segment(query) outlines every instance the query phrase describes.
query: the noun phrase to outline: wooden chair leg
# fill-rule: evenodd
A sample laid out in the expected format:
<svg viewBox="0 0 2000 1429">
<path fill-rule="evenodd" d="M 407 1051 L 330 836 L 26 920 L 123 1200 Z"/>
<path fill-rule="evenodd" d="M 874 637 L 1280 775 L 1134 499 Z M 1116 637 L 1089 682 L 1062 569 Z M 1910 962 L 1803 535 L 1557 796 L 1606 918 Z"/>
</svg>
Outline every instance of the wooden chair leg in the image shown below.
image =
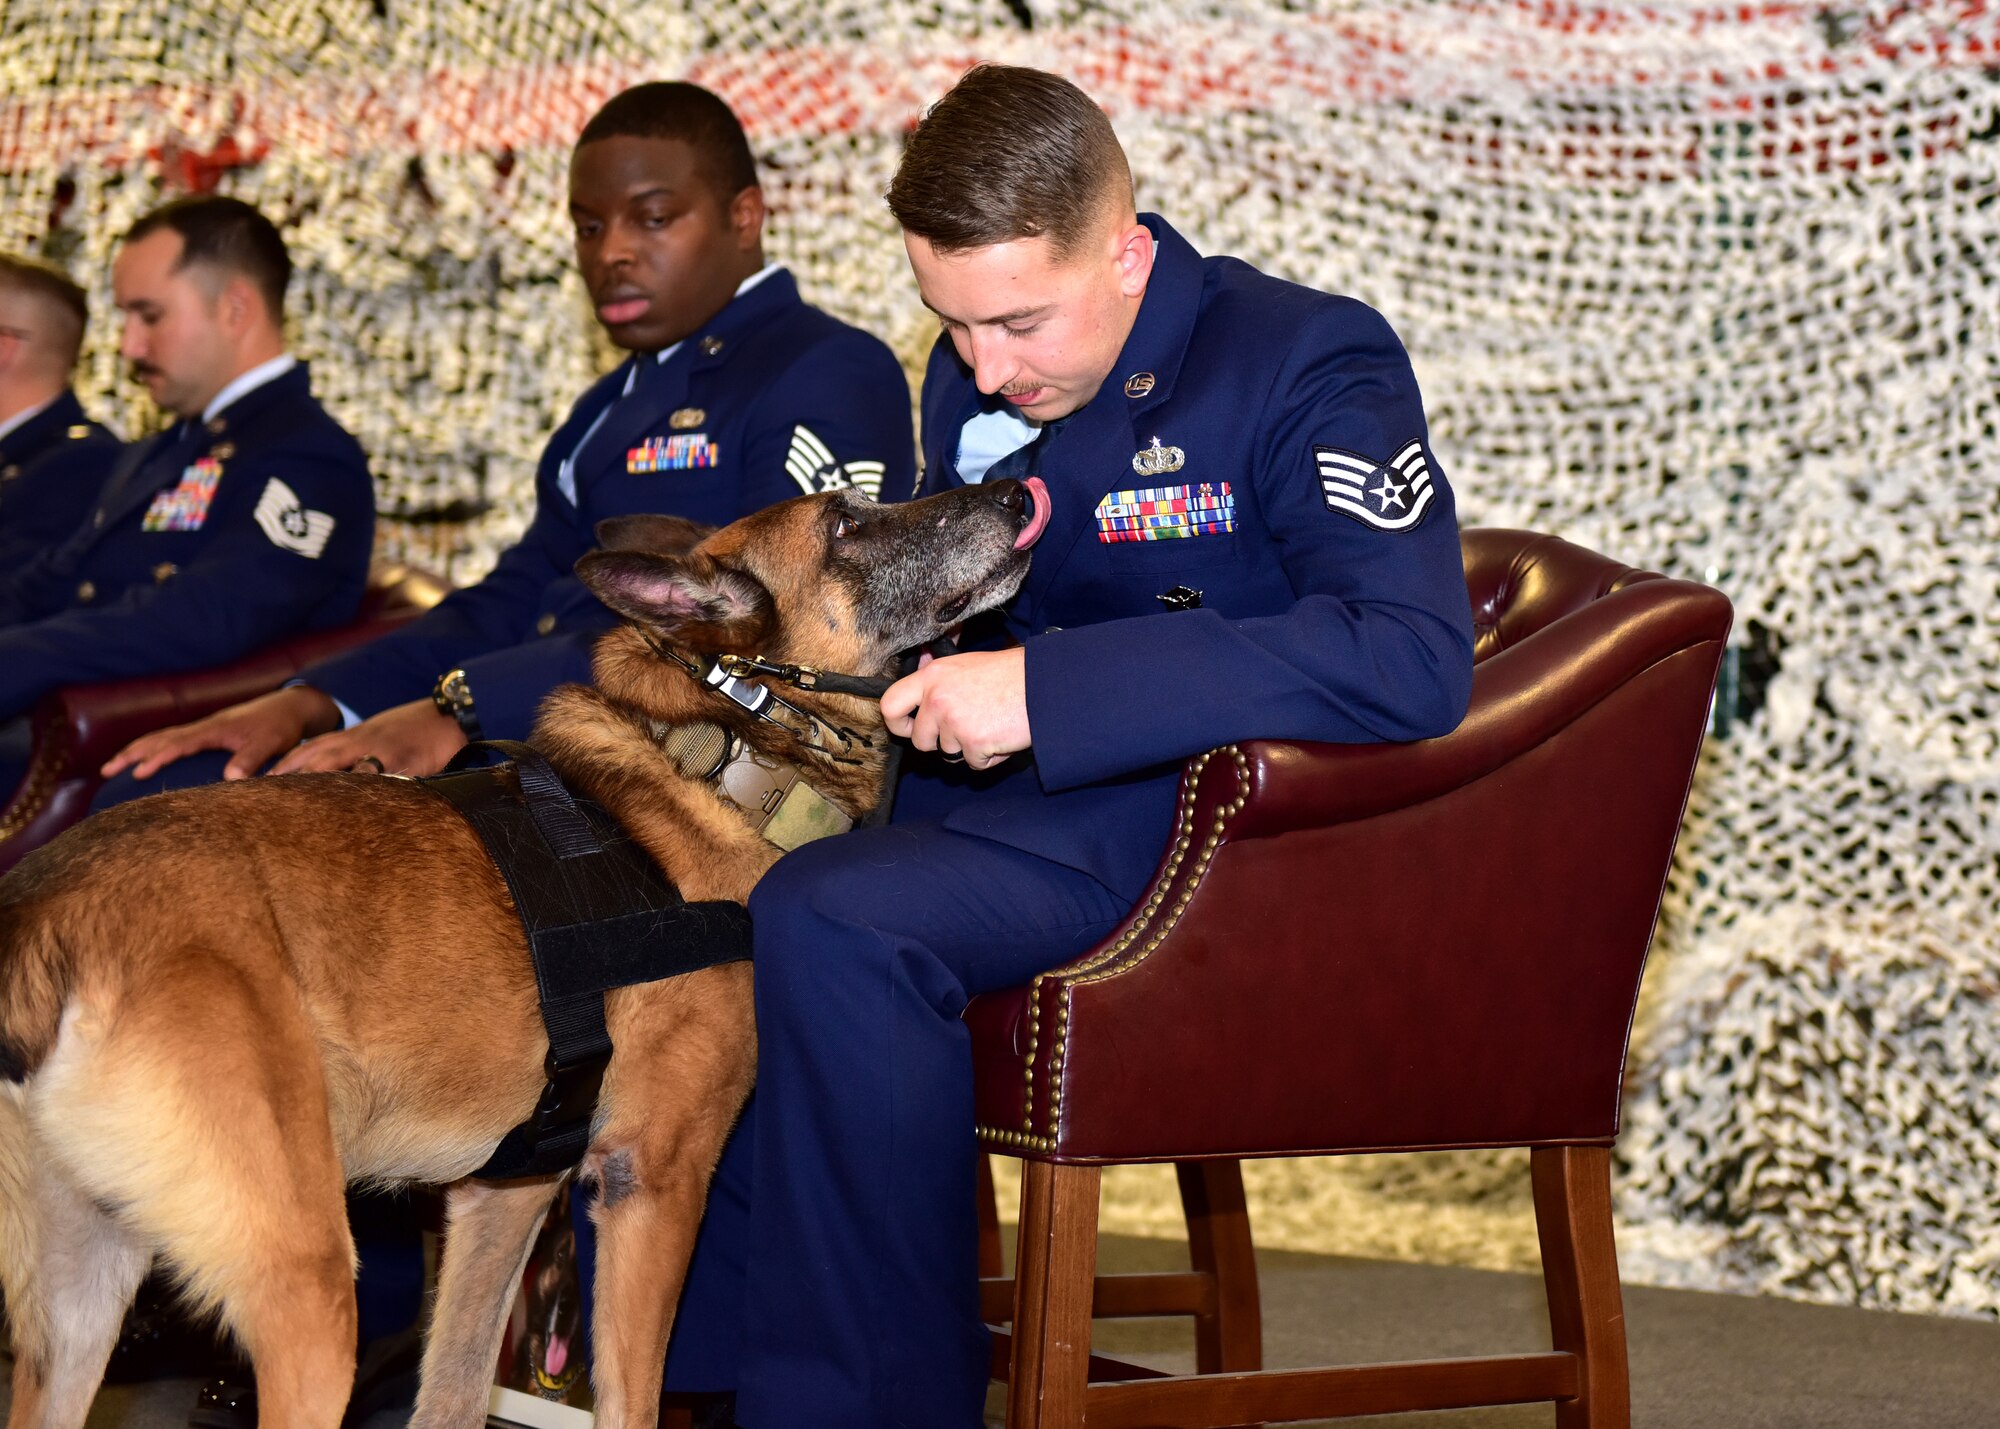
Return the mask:
<svg viewBox="0 0 2000 1429">
<path fill-rule="evenodd" d="M 1192 1269 L 1216 1277 L 1216 1302 L 1214 1312 L 1196 1315 L 1196 1362 L 1198 1374 L 1262 1369 L 1260 1292 L 1239 1161 L 1178 1162 L 1176 1169 L 1185 1216 Z"/>
<path fill-rule="evenodd" d="M 1101 1173 L 1098 1167 L 1062 1165 L 1028 1159 L 1024 1164 L 1016 1264 L 1016 1284 L 1007 1419 L 1008 1429 L 1081 1429 L 1087 1387 Z"/>
<path fill-rule="evenodd" d="M 1532 1152 L 1531 1173 L 1554 1348 L 1579 1356 L 1579 1392 L 1574 1399 L 1556 1401 L 1557 1429 L 1629 1429 L 1630 1403 L 1626 1339 L 1611 1213 L 1608 1147 L 1564 1146 L 1537 1148 Z"/>
<path fill-rule="evenodd" d="M 980 1277 L 985 1280 L 1003 1274 L 1002 1250 L 1000 1238 L 995 1185 L 992 1170 L 992 1157 L 982 1145 L 977 1152 L 978 1263 Z"/>
</svg>

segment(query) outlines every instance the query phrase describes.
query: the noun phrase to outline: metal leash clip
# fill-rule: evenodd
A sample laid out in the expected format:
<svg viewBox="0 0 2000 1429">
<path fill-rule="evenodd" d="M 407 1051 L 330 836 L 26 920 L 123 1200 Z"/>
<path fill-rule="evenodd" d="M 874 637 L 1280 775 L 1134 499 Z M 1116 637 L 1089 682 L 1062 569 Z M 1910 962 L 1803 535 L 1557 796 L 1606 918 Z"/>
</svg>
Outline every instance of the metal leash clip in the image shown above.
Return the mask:
<svg viewBox="0 0 2000 1429">
<path fill-rule="evenodd" d="M 716 657 L 716 664 L 728 675 L 734 678 L 747 678 L 760 675 L 772 677 L 805 690 L 818 689 L 822 672 L 812 666 L 784 664 L 768 661 L 759 656 L 745 656 L 733 654 L 724 654 Z"/>
</svg>

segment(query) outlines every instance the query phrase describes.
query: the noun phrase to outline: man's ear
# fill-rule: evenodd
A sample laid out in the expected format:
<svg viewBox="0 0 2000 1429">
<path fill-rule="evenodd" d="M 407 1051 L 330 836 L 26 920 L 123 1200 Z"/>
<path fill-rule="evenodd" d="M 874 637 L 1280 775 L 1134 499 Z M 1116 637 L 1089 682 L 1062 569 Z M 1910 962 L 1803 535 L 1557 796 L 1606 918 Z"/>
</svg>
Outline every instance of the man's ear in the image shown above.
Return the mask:
<svg viewBox="0 0 2000 1429">
<path fill-rule="evenodd" d="M 1148 285 L 1156 254 L 1156 246 L 1151 230 L 1135 221 L 1118 231 L 1114 239 L 1114 250 L 1120 290 L 1123 296 L 1134 299 L 1142 297 Z"/>
<path fill-rule="evenodd" d="M 767 216 L 767 205 L 761 186 L 751 185 L 737 192 L 728 203 L 727 214 L 729 225 L 734 233 L 740 251 L 748 253 L 760 245 L 763 225 Z"/>
<path fill-rule="evenodd" d="M 217 295 L 217 307 L 227 330 L 233 334 L 241 334 L 249 331 L 258 323 L 265 311 L 264 301 L 253 282 L 243 274 L 230 274 L 223 283 Z"/>
<path fill-rule="evenodd" d="M 631 621 L 655 628 L 691 649 L 705 653 L 752 653 L 766 639 L 775 623 L 775 606 L 767 589 L 752 576 L 702 555 L 660 556 L 634 551 L 592 551 L 577 561 L 576 572 L 585 585 L 605 606 Z"/>
<path fill-rule="evenodd" d="M 639 551 L 668 556 L 684 554 L 717 528 L 676 516 L 660 514 L 635 514 L 605 518 L 596 524 L 594 533 L 599 546 L 606 551 Z"/>
</svg>

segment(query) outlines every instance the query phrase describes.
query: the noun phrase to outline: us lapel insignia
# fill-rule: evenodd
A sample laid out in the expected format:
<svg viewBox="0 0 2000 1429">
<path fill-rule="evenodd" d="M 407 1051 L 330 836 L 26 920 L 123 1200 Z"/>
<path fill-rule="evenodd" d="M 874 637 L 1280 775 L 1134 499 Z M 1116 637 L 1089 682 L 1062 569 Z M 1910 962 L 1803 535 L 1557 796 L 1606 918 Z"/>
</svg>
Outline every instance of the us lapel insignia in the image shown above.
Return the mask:
<svg viewBox="0 0 2000 1429">
<path fill-rule="evenodd" d="M 1145 396 L 1152 391 L 1156 383 L 1155 375 L 1150 372 L 1140 372 L 1129 375 L 1124 384 L 1125 394 L 1129 397 L 1135 399 Z"/>
<path fill-rule="evenodd" d="M 701 426 L 706 420 L 706 410 L 696 407 L 685 407 L 674 411 L 670 416 L 669 421 L 670 428 L 677 431 L 692 430 Z"/>
<path fill-rule="evenodd" d="M 1185 463 L 1185 455 L 1182 449 L 1176 446 L 1163 446 L 1160 437 L 1154 436 L 1151 440 L 1150 446 L 1136 453 L 1132 460 L 1132 468 L 1138 475 L 1150 477 L 1180 471 Z"/>
<path fill-rule="evenodd" d="M 236 449 L 233 442 L 223 441 L 212 448 L 209 455 L 218 462 L 224 462 L 234 456 Z"/>
</svg>

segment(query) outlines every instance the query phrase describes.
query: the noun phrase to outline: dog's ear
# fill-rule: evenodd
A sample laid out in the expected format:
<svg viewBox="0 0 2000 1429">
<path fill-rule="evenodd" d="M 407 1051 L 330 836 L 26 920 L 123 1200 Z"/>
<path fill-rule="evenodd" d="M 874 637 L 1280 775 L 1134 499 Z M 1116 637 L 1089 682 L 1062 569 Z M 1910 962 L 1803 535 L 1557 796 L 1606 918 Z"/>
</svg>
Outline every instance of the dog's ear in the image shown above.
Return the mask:
<svg viewBox="0 0 2000 1429">
<path fill-rule="evenodd" d="M 599 521 L 593 530 L 599 547 L 608 551 L 639 551 L 666 556 L 684 554 L 717 528 L 666 514 L 635 514 L 606 518 Z"/>
<path fill-rule="evenodd" d="M 590 591 L 609 608 L 628 619 L 661 629 L 692 649 L 710 653 L 750 653 L 765 640 L 774 625 L 775 607 L 768 590 L 753 577 L 703 555 L 659 556 L 637 551 L 593 551 L 578 560 L 576 572 Z"/>
</svg>

